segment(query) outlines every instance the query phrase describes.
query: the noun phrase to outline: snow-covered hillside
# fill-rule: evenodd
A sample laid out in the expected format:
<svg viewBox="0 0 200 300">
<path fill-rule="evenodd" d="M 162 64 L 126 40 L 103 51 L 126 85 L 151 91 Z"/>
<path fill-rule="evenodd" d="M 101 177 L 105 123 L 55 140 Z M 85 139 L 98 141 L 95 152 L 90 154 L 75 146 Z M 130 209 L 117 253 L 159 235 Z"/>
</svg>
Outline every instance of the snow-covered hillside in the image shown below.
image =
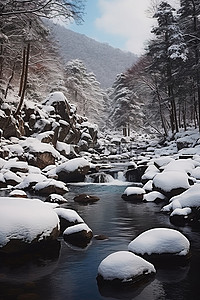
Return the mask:
<svg viewBox="0 0 200 300">
<path fill-rule="evenodd" d="M 107 44 L 98 42 L 97 41 L 86 36 L 72 31 L 62 26 L 49 23 L 49 28 L 50 28 L 55 40 L 58 41 L 58 45 L 60 53 L 66 62 L 75 59 L 79 59 L 83 61 L 89 71 L 91 71 L 96 74 L 97 79 L 101 84 L 103 88 L 111 87 L 117 75 L 133 65 L 137 61 L 137 56 L 130 52 L 124 52 L 119 49 L 114 48 Z"/>
</svg>

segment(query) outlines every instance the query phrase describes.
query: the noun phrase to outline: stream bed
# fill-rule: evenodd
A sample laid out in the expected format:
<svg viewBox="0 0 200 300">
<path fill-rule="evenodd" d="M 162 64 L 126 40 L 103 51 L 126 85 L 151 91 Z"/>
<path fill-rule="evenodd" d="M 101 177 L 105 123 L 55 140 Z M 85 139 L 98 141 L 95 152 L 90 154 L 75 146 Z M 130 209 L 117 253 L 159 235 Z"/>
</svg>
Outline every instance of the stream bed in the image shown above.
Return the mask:
<svg viewBox="0 0 200 300">
<path fill-rule="evenodd" d="M 126 183 L 110 184 L 79 184 L 69 185 L 69 193 L 65 194 L 69 202 L 61 207 L 63 207 L 75 209 L 92 230 L 94 235 L 98 235 L 103 234 L 109 238 L 105 240 L 97 240 L 93 238 L 91 242 L 86 249 L 76 248 L 68 245 L 61 239 L 61 246 L 56 257 L 35 257 L 31 261 L 23 259 L 20 263 L 16 264 L 17 256 L 15 259 L 15 263 L 11 264 L 0 260 L 0 300 L 16 299 L 19 300 L 27 299 L 32 300 L 38 299 L 59 300 L 88 300 L 111 299 L 123 299 L 152 300 L 165 299 L 170 300 L 199 299 L 200 244 L 200 233 L 194 231 L 189 227 L 176 227 L 169 223 L 169 217 L 161 213 L 160 210 L 164 203 L 157 204 L 153 203 L 133 203 L 122 200 L 121 196 L 126 187 Z M 144 231 L 156 227 L 165 227 L 177 229 L 183 233 L 190 241 L 192 255 L 189 263 L 184 266 L 173 266 L 156 268 L 157 272 L 152 281 L 135 289 L 114 290 L 112 289 L 102 289 L 98 287 L 96 279 L 98 267 L 101 261 L 110 254 L 117 251 L 126 250 L 129 243 L 137 236 Z M 74 196 L 83 193 L 99 196 L 100 200 L 92 205 L 82 205 L 73 201 Z"/>
</svg>

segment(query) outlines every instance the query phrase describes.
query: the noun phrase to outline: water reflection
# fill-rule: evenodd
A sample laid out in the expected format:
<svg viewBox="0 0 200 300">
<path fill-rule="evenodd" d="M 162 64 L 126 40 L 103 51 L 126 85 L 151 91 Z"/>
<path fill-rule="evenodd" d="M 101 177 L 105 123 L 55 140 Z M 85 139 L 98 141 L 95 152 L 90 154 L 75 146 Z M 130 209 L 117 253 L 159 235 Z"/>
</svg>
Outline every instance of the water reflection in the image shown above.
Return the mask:
<svg viewBox="0 0 200 300">
<path fill-rule="evenodd" d="M 13 284 L 29 282 L 41 279 L 43 277 L 49 275 L 56 269 L 58 262 L 60 250 L 60 242 L 57 241 L 50 245 L 51 249 L 44 248 L 34 252 L 20 254 L 10 255 L 0 254 L 0 282 L 9 282 Z"/>
</svg>

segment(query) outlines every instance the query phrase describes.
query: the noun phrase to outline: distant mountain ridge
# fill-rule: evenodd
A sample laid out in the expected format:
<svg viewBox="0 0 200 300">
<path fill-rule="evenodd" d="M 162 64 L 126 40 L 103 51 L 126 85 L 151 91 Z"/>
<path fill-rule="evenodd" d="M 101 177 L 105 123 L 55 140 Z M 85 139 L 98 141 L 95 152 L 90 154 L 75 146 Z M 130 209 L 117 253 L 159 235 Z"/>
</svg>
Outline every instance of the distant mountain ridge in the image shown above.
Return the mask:
<svg viewBox="0 0 200 300">
<path fill-rule="evenodd" d="M 58 43 L 59 51 L 61 55 L 65 62 L 69 61 L 73 59 L 78 59 L 82 60 L 86 67 L 89 72 L 93 72 L 96 76 L 97 80 L 101 83 L 102 88 L 106 88 L 111 87 L 117 75 L 118 74 L 124 72 L 128 68 L 129 68 L 137 61 L 138 57 L 134 54 L 130 52 L 125 52 L 117 48 L 113 48 L 113 47 L 105 43 L 101 43 L 82 34 L 77 33 L 64 27 L 65 26 L 51 24 L 50 26 L 52 35 Z"/>
</svg>

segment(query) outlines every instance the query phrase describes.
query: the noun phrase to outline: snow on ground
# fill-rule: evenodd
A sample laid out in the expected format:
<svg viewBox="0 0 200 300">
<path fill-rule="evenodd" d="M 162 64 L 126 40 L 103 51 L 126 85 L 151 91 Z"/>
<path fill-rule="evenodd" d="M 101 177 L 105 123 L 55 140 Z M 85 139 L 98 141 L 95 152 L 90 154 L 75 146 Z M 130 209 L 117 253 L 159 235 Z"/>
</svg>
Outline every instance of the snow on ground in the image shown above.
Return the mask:
<svg viewBox="0 0 200 300">
<path fill-rule="evenodd" d="M 142 255 L 147 254 L 149 255 L 154 254 L 172 254 L 180 256 L 184 256 L 188 254 L 190 247 L 190 243 L 186 237 L 178 231 L 173 229 L 163 228 L 156 228 L 145 231 L 141 234 L 132 241 L 128 246 L 128 250 L 136 254 Z"/>
<path fill-rule="evenodd" d="M 43 202 L 37 199 L 28 199 L 9 197 L 0 197 L 0 207 L 1 205 L 0 214 L 0 247 L 6 245 L 10 240 L 15 239 L 20 239 L 24 241 L 29 243 L 39 236 L 39 240 L 42 240 L 50 236 L 53 229 L 58 226 L 59 229 L 59 220 L 57 215 L 53 209 L 48 206 Z"/>
<path fill-rule="evenodd" d="M 123 281 L 121 282 L 129 282 L 134 281 L 134 277 L 136 277 L 142 275 L 147 275 L 153 273 L 157 272 L 156 271 L 153 265 L 142 258 L 130 252 L 126 251 L 119 251 L 114 253 L 113 253 L 106 257 L 100 264 L 98 268 L 98 274 L 102 276 L 105 280 L 110 280 L 119 279 Z"/>
</svg>

